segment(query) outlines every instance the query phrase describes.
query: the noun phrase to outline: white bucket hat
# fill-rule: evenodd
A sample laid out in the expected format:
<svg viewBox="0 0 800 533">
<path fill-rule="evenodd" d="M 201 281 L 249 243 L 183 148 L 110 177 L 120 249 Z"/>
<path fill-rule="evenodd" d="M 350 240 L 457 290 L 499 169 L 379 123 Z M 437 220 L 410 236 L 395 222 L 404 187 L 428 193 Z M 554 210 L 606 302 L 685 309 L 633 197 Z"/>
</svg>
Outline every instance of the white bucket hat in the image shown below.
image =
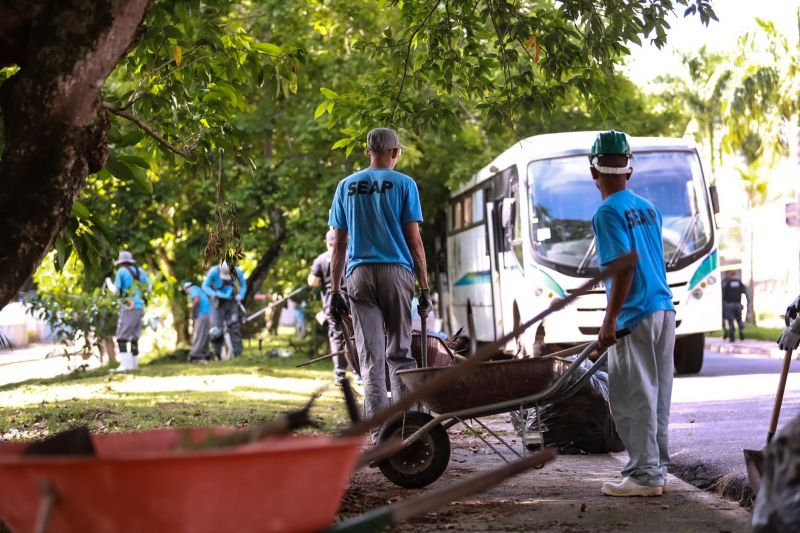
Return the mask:
<svg viewBox="0 0 800 533">
<path fill-rule="evenodd" d="M 135 260 L 133 258 L 132 254 L 128 251 L 120 251 L 117 259 L 114 264 L 119 265 L 123 263 L 130 263 L 135 264 Z"/>
<path fill-rule="evenodd" d="M 220 278 L 223 280 L 231 280 L 231 275 L 229 267 L 226 263 L 222 262 L 219 266 L 219 270 Z"/>
</svg>

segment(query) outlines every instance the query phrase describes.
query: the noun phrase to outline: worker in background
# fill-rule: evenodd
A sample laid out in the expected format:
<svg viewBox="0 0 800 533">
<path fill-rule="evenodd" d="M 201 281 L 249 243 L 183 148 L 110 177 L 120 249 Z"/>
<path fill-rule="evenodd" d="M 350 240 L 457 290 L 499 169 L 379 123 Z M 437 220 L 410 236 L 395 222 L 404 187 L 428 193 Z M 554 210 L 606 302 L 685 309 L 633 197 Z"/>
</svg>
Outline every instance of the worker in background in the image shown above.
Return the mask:
<svg viewBox="0 0 800 533">
<path fill-rule="evenodd" d="M 120 355 L 120 364 L 117 371 L 137 370 L 139 350 L 138 341 L 141 335 L 142 323 L 147 295 L 151 286 L 146 271 L 137 265 L 130 251 L 121 251 L 114 265 L 119 267 L 116 273 L 114 283 L 115 292 L 120 298 L 121 305 L 116 333 L 116 337 Z"/>
<path fill-rule="evenodd" d="M 629 454 L 629 461 L 622 471 L 623 481 L 602 483 L 602 493 L 613 496 L 660 496 L 665 488 L 669 461 L 668 442 L 668 427 L 673 375 L 673 353 L 675 338 L 675 313 L 663 259 L 662 216 L 654 204 L 625 189 L 633 171 L 630 165 L 632 155 L 626 135 L 618 130 L 599 133 L 590 152 L 590 172 L 603 199 L 593 218 L 599 262 L 604 268 L 633 251 L 638 255 L 637 264 L 621 271 L 605 284 L 608 303 L 598 338 L 599 349 L 608 348 L 609 404 L 619 434 Z M 621 328 L 630 328 L 630 334 L 618 340 L 615 333 Z"/>
<path fill-rule="evenodd" d="M 786 327 L 777 341 L 781 350 L 796 350 L 800 342 L 800 320 L 797 320 L 800 313 L 800 295 L 787 307 L 785 314 L 785 323 Z"/>
<path fill-rule="evenodd" d="M 188 362 L 207 362 L 210 357 L 209 346 L 209 338 L 211 306 L 211 302 L 207 294 L 198 286 L 189 280 L 185 280 L 182 285 L 183 291 L 189 298 L 191 306 L 192 325 L 192 345 L 188 355 Z"/>
<path fill-rule="evenodd" d="M 412 178 L 394 170 L 401 152 L 397 131 L 389 128 L 376 128 L 367 134 L 367 153 L 370 159 L 370 166 L 342 180 L 337 186 L 330 213 L 329 224 L 335 231 L 331 261 L 330 310 L 335 319 L 352 314 L 362 379 L 364 384 L 366 417 L 370 417 L 388 406 L 385 371 L 388 363 L 393 401 L 407 395 L 407 389 L 396 373 L 401 370 L 417 368 L 411 353 L 411 301 L 414 294 L 414 274 L 420 286 L 419 312 L 426 314 L 431 307 L 425 254 L 419 228 L 422 216 L 417 185 Z M 346 273 L 348 302 L 342 290 L 342 273 Z"/>
<path fill-rule="evenodd" d="M 345 348 L 344 334 L 338 323 L 330 313 L 331 265 L 332 250 L 336 234 L 335 230 L 329 230 L 325 237 L 326 251 L 319 255 L 313 262 L 307 283 L 311 287 L 320 287 L 320 292 L 327 325 L 329 342 L 331 353 L 343 352 Z M 333 357 L 335 383 L 340 386 L 345 376 L 348 365 L 346 357 L 342 354 Z M 346 287 L 340 280 L 340 288 L 346 301 Z"/>
<path fill-rule="evenodd" d="M 722 282 L 723 312 L 723 332 L 725 337 L 731 342 L 735 342 L 735 334 L 736 326 L 738 323 L 740 340 L 744 340 L 744 323 L 742 318 L 743 306 L 741 300 L 743 296 L 749 300 L 749 295 L 746 287 L 741 281 L 738 275 L 733 271 L 727 271 Z"/>
<path fill-rule="evenodd" d="M 228 265 L 224 262 L 219 265 L 212 266 L 208 271 L 202 286 L 203 291 L 208 295 L 212 302 L 210 336 L 214 354 L 218 361 L 222 356 L 222 347 L 228 335 L 233 356 L 241 355 L 243 348 L 241 329 L 242 313 L 242 307 L 241 303 L 247 291 L 247 286 L 243 271 L 237 266 L 235 270 L 235 279 Z"/>
</svg>

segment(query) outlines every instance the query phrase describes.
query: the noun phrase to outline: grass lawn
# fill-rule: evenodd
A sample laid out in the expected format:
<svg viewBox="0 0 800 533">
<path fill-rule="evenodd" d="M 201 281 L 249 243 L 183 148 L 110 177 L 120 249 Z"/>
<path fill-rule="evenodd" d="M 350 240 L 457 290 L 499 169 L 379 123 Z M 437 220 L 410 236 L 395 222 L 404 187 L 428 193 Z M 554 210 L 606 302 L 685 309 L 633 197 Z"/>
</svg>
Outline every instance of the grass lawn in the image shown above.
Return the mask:
<svg viewBox="0 0 800 533">
<path fill-rule="evenodd" d="M 274 418 L 284 412 L 301 407 L 315 390 L 327 385 L 327 389 L 315 404 L 311 414 L 320 427 L 306 431 L 328 433 L 347 424 L 347 417 L 340 390 L 332 385 L 333 375 L 331 361 L 326 361 L 298 369 L 295 365 L 308 359 L 304 345 L 292 345 L 289 337 L 282 336 L 265 346 L 264 353 L 274 348 L 291 354 L 290 358 L 259 356 L 256 349 L 246 349 L 242 356 L 233 360 L 200 365 L 185 363 L 185 354 L 173 354 L 142 362 L 137 372 L 117 375 L 105 367 L 88 371 L 78 371 L 51 379 L 33 380 L 0 387 L 0 439 L 33 439 L 85 423 L 92 432 L 124 431 L 173 426 L 180 427 L 221 425 L 243 427 L 255 425 Z"/>
<path fill-rule="evenodd" d="M 761 340 L 773 342 L 776 342 L 784 329 L 776 328 L 768 328 L 749 325 L 746 324 L 744 330 L 745 338 L 748 339 Z M 714 337 L 722 337 L 722 330 L 706 334 L 709 336 Z M 737 340 L 738 338 L 738 327 L 737 329 Z"/>
</svg>

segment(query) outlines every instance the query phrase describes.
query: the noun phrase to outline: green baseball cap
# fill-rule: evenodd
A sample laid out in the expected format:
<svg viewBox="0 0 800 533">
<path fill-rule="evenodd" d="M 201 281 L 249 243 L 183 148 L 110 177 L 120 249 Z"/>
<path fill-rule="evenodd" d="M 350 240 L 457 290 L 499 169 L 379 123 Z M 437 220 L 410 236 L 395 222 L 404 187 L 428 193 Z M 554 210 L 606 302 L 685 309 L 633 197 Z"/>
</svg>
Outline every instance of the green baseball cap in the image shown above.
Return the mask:
<svg viewBox="0 0 800 533">
<path fill-rule="evenodd" d="M 623 132 L 612 130 L 600 132 L 597 136 L 591 149 L 589 159 L 592 160 L 597 156 L 612 155 L 619 155 L 631 157 L 631 150 L 627 139 L 627 135 Z"/>
</svg>

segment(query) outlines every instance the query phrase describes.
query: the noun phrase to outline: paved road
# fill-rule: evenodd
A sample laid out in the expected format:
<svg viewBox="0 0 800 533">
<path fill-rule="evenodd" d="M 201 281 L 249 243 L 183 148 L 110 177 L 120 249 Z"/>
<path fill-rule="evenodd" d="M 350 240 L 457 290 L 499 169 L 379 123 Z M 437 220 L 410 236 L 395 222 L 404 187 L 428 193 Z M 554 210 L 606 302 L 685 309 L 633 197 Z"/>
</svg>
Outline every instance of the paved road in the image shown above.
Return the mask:
<svg viewBox="0 0 800 533">
<path fill-rule="evenodd" d="M 84 361 L 81 357 L 73 357 L 69 358 L 62 356 L 63 350 L 60 345 L 46 344 L 37 344 L 29 347 L 13 350 L 0 350 L 0 386 L 32 379 L 47 378 L 57 376 L 71 371 L 81 365 L 87 365 L 89 369 L 99 366 L 99 361 L 96 356 Z"/>
<path fill-rule="evenodd" d="M 677 475 L 703 488 L 716 484 L 726 495 L 738 498 L 744 496 L 741 492 L 747 488 L 746 475 L 742 452 L 744 448 L 761 449 L 764 445 L 782 361 L 761 356 L 722 354 L 706 351 L 703 369 L 699 375 L 676 378 L 674 386 L 670 433 L 670 444 Z M 795 417 L 800 416 L 800 361 L 794 360 L 790 369 L 779 428 Z"/>
</svg>

